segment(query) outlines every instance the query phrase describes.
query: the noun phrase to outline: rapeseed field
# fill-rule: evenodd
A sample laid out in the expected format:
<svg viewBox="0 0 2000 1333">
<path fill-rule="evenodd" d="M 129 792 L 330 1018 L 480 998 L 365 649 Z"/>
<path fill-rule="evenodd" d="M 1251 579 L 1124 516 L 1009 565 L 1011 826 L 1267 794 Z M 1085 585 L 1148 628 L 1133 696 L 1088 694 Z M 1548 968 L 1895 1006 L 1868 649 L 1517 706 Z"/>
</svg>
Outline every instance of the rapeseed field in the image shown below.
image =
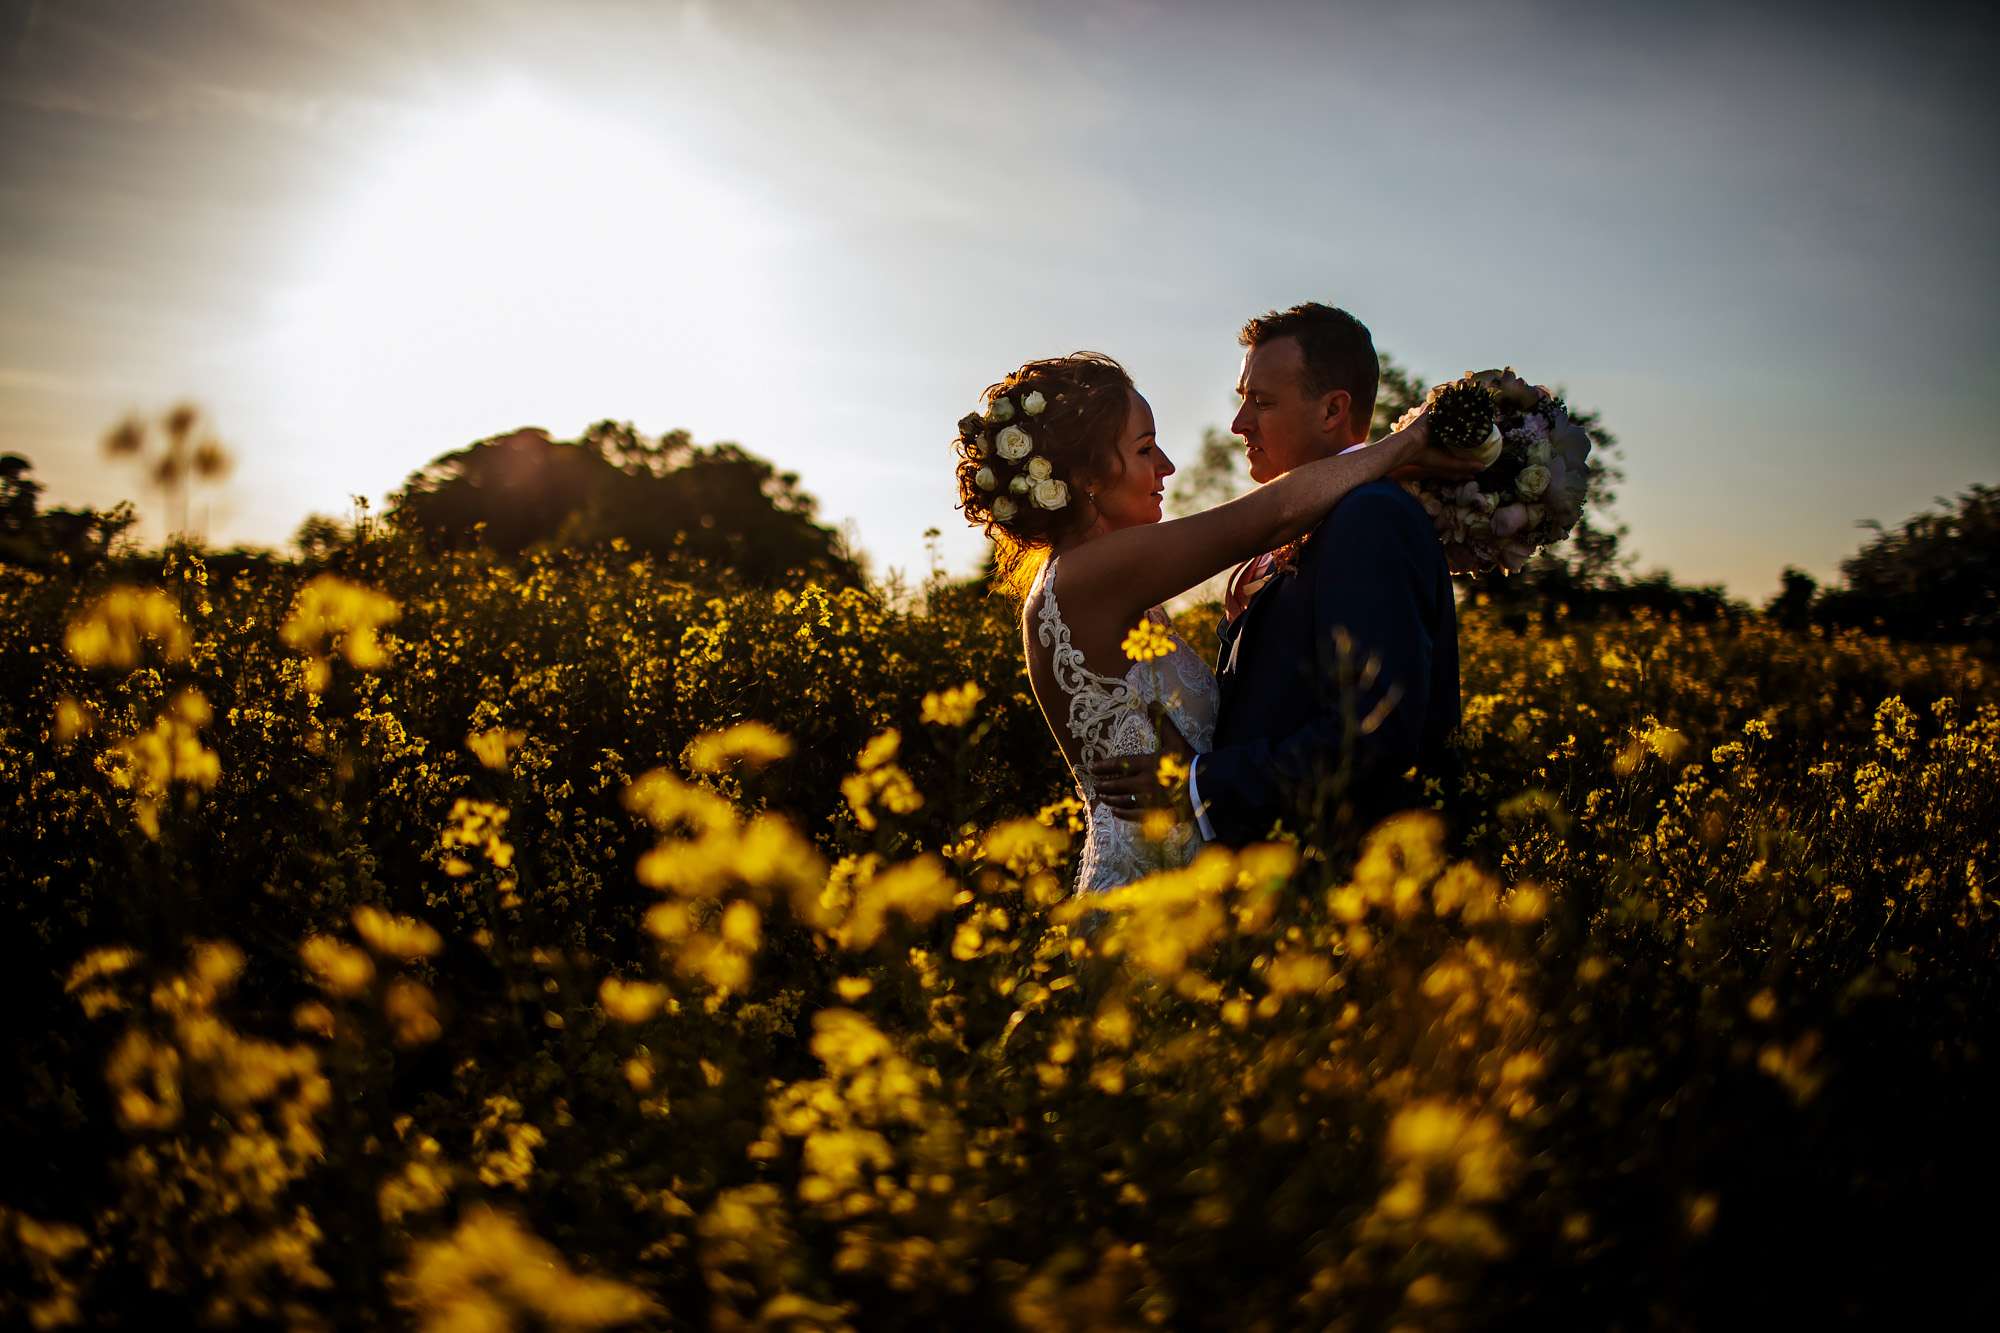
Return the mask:
<svg viewBox="0 0 2000 1333">
<path fill-rule="evenodd" d="M 1066 892 L 1079 809 L 1025 685 L 1013 607 L 978 590 L 937 585 L 911 606 L 859 589 L 739 587 L 725 571 L 604 554 L 420 559 L 384 541 L 316 563 L 210 567 L 191 550 L 98 577 L 0 570 L 0 876 L 11 1058 L 0 1191 L 0 1314 L 29 1327 L 934 1329 L 1684 1327 L 1925 1320 L 1977 1294 L 1992 1190 L 2000 790 L 2000 674 L 1968 651 L 1734 619 L 1503 617 L 1474 598 L 1463 607 L 1464 780 L 1359 839 L 1277 837 L 1085 902 Z"/>
</svg>

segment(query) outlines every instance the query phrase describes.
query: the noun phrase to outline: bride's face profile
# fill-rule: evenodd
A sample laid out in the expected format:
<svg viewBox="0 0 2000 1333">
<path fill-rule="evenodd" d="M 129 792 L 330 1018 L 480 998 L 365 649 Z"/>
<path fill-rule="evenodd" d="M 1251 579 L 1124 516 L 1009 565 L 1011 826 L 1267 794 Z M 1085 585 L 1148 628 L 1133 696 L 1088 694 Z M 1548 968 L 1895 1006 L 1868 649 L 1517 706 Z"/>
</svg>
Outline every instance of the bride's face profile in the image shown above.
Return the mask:
<svg viewBox="0 0 2000 1333">
<path fill-rule="evenodd" d="M 1094 484 L 1094 502 L 1102 531 L 1161 521 L 1165 479 L 1175 473 L 1175 466 L 1157 442 L 1152 411 L 1144 396 L 1130 390 L 1130 404 L 1116 457 L 1121 470 Z"/>
</svg>

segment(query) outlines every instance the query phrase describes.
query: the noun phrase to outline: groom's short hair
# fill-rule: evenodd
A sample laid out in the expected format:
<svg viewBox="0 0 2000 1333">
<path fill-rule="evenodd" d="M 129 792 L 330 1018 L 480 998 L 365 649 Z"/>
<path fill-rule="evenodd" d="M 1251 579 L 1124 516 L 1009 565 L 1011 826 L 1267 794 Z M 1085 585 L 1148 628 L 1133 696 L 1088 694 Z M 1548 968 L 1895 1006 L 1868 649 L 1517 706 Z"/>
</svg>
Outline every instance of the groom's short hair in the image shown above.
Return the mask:
<svg viewBox="0 0 2000 1333">
<path fill-rule="evenodd" d="M 1296 338 L 1302 350 L 1304 367 L 1302 389 L 1315 398 L 1337 389 L 1349 392 L 1352 415 L 1364 423 L 1372 421 L 1381 367 L 1368 328 L 1347 311 L 1311 301 L 1283 311 L 1271 311 L 1246 321 L 1239 334 L 1239 343 L 1247 349 L 1284 336 Z"/>
</svg>

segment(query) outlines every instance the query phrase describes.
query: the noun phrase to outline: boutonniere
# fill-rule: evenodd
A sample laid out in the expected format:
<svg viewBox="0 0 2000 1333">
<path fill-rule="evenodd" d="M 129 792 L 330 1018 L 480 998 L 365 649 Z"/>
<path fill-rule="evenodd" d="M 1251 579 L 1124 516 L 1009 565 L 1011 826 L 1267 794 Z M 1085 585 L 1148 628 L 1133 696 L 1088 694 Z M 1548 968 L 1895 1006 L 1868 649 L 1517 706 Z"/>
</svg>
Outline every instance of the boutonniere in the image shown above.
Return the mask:
<svg viewBox="0 0 2000 1333">
<path fill-rule="evenodd" d="M 1301 536 L 1269 553 L 1269 561 L 1263 574 L 1248 585 L 1244 591 L 1246 602 L 1276 577 L 1296 573 L 1298 566 L 1298 557 L 1308 538 Z"/>
<path fill-rule="evenodd" d="M 1245 609 L 1258 593 L 1278 575 L 1296 573 L 1298 556 L 1308 538 L 1301 537 L 1259 558 L 1263 563 L 1262 571 L 1255 577 L 1245 580 L 1234 589 L 1234 596 L 1225 601 L 1234 603 L 1233 607 L 1226 604 L 1225 611 L 1231 619 Z"/>
<path fill-rule="evenodd" d="M 1295 539 L 1273 552 L 1271 575 L 1296 573 L 1298 556 L 1309 538 L 1309 534 Z"/>
</svg>

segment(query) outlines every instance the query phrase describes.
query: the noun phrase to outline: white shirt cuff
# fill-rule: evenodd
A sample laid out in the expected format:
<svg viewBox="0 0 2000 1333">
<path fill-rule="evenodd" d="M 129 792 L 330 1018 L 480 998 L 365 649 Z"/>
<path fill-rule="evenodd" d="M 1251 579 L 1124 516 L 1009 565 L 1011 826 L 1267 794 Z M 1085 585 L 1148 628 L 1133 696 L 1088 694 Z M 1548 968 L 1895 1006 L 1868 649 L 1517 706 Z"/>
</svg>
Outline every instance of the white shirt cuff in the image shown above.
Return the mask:
<svg viewBox="0 0 2000 1333">
<path fill-rule="evenodd" d="M 1194 811 L 1198 829 L 1204 841 L 1211 843 L 1219 841 L 1207 816 L 1206 807 L 1199 794 L 1197 776 L 1201 756 L 1196 756 L 1191 762 L 1188 781 L 1190 802 Z"/>
</svg>

